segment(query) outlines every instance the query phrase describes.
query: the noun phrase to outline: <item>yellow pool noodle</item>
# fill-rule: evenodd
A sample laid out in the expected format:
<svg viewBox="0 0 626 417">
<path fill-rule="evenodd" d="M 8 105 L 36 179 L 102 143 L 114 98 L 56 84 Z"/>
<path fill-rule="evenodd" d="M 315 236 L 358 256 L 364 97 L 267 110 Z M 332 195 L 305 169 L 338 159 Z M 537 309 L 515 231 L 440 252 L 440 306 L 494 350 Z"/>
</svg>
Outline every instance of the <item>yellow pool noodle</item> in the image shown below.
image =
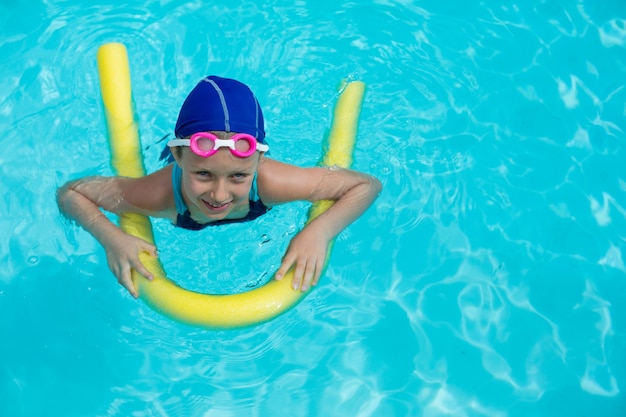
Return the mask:
<svg viewBox="0 0 626 417">
<path fill-rule="evenodd" d="M 195 292 L 182 288 L 168 278 L 159 260 L 141 253 L 141 260 L 154 277 L 151 282 L 133 270 L 132 279 L 141 299 L 157 312 L 185 324 L 210 328 L 238 328 L 263 322 L 273 318 L 292 307 L 307 294 L 293 289 L 291 285 L 293 274 L 291 270 L 279 281 L 272 279 L 265 285 L 247 292 L 229 295 L 214 295 Z M 125 46 L 119 43 L 108 43 L 101 46 L 97 53 L 98 68 L 103 105 L 107 124 L 112 166 L 117 175 L 129 177 L 139 177 L 145 174 L 137 124 L 134 113 L 128 57 Z M 331 129 L 328 139 L 327 150 L 322 160 L 323 165 L 347 168 L 351 166 L 358 122 L 365 86 L 363 82 L 355 81 L 345 85 L 336 103 Z M 119 224 L 124 231 L 152 243 L 154 239 L 151 223 L 147 217 L 136 213 L 128 213 L 120 216 Z M 309 213 L 309 222 L 333 205 L 329 200 L 313 204 Z"/>
</svg>

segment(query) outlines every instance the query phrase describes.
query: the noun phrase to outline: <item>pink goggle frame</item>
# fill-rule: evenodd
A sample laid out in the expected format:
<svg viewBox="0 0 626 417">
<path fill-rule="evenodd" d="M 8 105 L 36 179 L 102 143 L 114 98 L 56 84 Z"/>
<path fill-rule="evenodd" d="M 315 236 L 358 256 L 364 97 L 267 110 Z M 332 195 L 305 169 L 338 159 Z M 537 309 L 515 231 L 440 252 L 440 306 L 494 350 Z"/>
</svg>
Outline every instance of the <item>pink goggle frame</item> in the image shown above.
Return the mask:
<svg viewBox="0 0 626 417">
<path fill-rule="evenodd" d="M 199 132 L 190 136 L 190 139 L 174 139 L 169 141 L 167 145 L 170 147 L 181 146 L 189 146 L 194 153 L 205 158 L 215 154 L 220 148 L 224 147 L 228 148 L 233 155 L 242 158 L 250 157 L 255 151 L 265 152 L 269 150 L 268 145 L 257 142 L 256 138 L 251 135 L 243 133 L 234 134 L 230 139 L 219 139 L 215 134 L 208 132 Z"/>
</svg>

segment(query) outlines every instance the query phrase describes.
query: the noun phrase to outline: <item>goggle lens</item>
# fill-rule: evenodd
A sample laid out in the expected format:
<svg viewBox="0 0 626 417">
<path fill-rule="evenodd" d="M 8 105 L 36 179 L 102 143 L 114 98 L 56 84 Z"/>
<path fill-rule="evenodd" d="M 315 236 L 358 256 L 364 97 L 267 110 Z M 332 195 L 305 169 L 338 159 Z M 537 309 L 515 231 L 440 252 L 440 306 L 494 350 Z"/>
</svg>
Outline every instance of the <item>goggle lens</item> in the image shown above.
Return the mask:
<svg viewBox="0 0 626 417">
<path fill-rule="evenodd" d="M 203 153 L 210 152 L 215 152 L 216 150 L 215 141 L 205 137 L 196 137 L 195 140 L 195 147 L 200 151 Z"/>
</svg>

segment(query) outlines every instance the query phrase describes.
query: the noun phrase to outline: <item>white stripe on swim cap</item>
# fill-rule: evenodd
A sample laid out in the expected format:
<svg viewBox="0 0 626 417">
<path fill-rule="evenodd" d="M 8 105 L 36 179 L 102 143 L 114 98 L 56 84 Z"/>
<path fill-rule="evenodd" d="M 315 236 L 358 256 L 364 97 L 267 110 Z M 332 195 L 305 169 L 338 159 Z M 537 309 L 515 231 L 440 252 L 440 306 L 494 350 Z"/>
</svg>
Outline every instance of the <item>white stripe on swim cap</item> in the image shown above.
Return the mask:
<svg viewBox="0 0 626 417">
<path fill-rule="evenodd" d="M 255 124 L 256 138 L 259 139 L 260 135 L 261 135 L 259 127 L 259 112 L 260 106 L 257 99 L 255 95 L 253 93 L 253 96 L 255 104 Z"/>
<path fill-rule="evenodd" d="M 215 82 L 207 77 L 204 80 L 212 85 L 218 94 L 224 113 L 224 115 L 225 131 L 230 132 L 229 114 L 228 110 L 222 90 L 219 87 Z"/>
</svg>

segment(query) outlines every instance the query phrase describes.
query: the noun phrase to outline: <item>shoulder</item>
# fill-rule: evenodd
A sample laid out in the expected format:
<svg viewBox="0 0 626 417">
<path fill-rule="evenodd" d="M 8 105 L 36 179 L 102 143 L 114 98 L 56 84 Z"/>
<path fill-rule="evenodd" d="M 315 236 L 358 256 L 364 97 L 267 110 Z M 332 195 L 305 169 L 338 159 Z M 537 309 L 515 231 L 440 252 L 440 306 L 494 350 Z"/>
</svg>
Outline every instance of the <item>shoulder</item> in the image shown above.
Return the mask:
<svg viewBox="0 0 626 417">
<path fill-rule="evenodd" d="M 173 164 L 167 166 L 149 175 L 137 178 L 125 178 L 121 180 L 120 184 L 125 202 L 137 211 L 143 214 L 160 217 L 170 217 L 170 213 L 175 207 L 171 177 Z"/>
<path fill-rule="evenodd" d="M 315 182 L 313 173 L 310 168 L 303 168 L 264 157 L 259 162 L 257 173 L 257 185 L 259 197 L 267 205 L 274 205 L 292 201 L 306 200 L 310 185 Z"/>
<path fill-rule="evenodd" d="M 295 201 L 304 200 L 312 202 L 322 200 L 338 200 L 350 189 L 361 183 L 371 182 L 371 178 L 358 172 L 346 169 L 323 167 L 301 167 L 280 162 L 264 157 L 259 163 L 257 183 L 259 195 L 263 202 L 271 205 Z"/>
</svg>

